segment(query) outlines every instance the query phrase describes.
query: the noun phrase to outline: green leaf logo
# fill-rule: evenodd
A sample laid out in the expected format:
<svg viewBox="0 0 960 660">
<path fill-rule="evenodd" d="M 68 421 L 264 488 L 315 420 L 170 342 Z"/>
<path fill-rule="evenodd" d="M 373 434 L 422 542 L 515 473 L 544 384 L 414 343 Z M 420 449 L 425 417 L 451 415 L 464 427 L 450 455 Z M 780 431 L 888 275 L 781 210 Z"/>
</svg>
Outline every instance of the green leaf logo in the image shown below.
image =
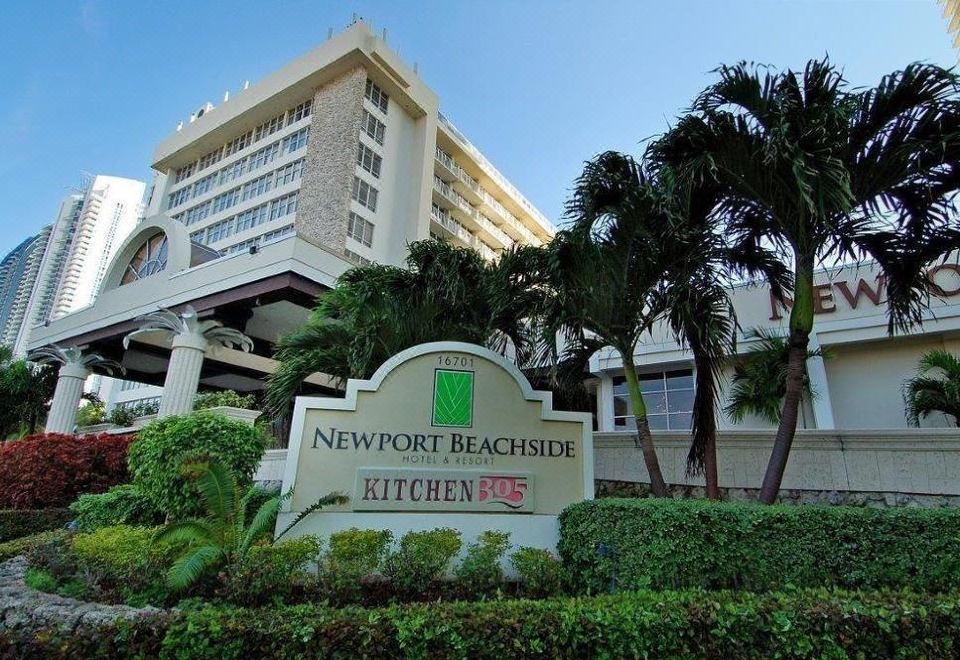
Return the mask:
<svg viewBox="0 0 960 660">
<path fill-rule="evenodd" d="M 460 427 L 472 427 L 474 372 L 436 369 L 435 374 L 433 416 L 432 425 L 437 426 Z"/>
</svg>

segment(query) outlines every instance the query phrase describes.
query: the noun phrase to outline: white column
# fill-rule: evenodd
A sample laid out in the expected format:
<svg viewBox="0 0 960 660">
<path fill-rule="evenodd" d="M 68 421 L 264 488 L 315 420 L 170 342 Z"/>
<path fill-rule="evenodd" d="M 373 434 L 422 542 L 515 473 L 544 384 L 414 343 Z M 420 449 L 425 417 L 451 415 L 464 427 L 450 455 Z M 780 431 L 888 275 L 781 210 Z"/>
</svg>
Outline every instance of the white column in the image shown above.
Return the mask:
<svg viewBox="0 0 960 660">
<path fill-rule="evenodd" d="M 172 344 L 172 350 L 165 379 L 163 393 L 159 407 L 158 418 L 173 415 L 189 414 L 193 409 L 194 400 L 197 392 L 205 353 L 208 343 L 204 337 L 196 333 L 175 334 Z"/>
<path fill-rule="evenodd" d="M 56 386 L 45 428 L 46 433 L 74 433 L 79 403 L 83 393 L 84 383 L 89 374 L 88 368 L 78 363 L 68 362 L 60 367 Z"/>
<path fill-rule="evenodd" d="M 811 389 L 815 395 L 811 403 L 814 416 L 815 428 L 820 429 L 836 429 L 835 425 L 827 376 L 823 358 L 819 355 L 808 358 L 806 365 Z M 819 351 L 821 346 L 816 332 L 811 332 L 809 339 L 808 350 L 813 351 Z"/>
<path fill-rule="evenodd" d="M 602 372 L 598 374 L 599 376 L 599 384 L 597 390 L 597 411 L 598 431 L 614 431 L 614 412 L 613 381 L 611 375 L 607 372 Z"/>
</svg>

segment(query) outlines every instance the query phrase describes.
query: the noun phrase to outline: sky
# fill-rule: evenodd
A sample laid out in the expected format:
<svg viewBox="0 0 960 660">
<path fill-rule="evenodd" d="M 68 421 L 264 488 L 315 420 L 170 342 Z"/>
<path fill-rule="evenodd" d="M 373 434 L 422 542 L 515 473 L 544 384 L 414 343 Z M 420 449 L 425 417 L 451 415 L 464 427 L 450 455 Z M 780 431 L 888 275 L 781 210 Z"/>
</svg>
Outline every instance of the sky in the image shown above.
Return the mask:
<svg viewBox="0 0 960 660">
<path fill-rule="evenodd" d="M 153 147 L 206 100 L 219 105 L 225 91 L 237 91 L 245 79 L 254 82 L 325 41 L 328 29 L 343 30 L 356 12 L 379 32 L 386 27 L 388 43 L 410 64 L 417 62 L 422 79 L 439 95 L 441 109 L 550 220 L 560 222 L 564 203 L 584 161 L 608 148 L 638 154 L 643 141 L 667 129 L 698 92 L 717 78 L 711 71 L 720 64 L 745 60 L 798 69 L 809 59 L 829 55 L 855 87 L 875 84 L 881 76 L 917 60 L 953 67 L 959 58 L 936 0 L 445 0 L 439 1 L 261 0 L 253 2 L 207 0 L 148 2 L 133 0 L 6 0 L 0 33 L 0 255 L 54 219 L 60 201 L 82 182 L 83 172 L 149 179 Z"/>
</svg>

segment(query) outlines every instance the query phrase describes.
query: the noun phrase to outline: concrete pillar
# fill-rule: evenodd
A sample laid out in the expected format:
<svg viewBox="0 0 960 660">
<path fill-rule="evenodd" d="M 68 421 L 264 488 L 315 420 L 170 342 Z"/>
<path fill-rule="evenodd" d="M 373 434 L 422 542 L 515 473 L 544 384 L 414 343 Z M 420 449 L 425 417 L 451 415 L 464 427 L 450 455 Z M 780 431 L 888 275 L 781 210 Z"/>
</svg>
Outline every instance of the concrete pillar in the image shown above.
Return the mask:
<svg viewBox="0 0 960 660">
<path fill-rule="evenodd" d="M 79 404 L 83 393 L 84 383 L 90 372 L 86 367 L 81 364 L 73 362 L 67 362 L 60 367 L 54 395 L 44 431 L 50 433 L 73 433 L 76 425 L 76 420 Z"/>
<path fill-rule="evenodd" d="M 814 394 L 811 404 L 814 416 L 815 428 L 820 429 L 836 429 L 833 413 L 829 387 L 823 358 L 818 356 L 808 358 L 806 366 L 811 388 Z M 821 348 L 816 331 L 810 334 L 808 347 L 810 351 L 817 351 Z"/>
<path fill-rule="evenodd" d="M 614 424 L 613 380 L 611 376 L 608 372 L 600 372 L 598 375 L 600 380 L 597 389 L 597 411 L 598 431 L 604 432 L 616 430 Z"/>
<path fill-rule="evenodd" d="M 172 343 L 172 350 L 165 379 L 163 392 L 159 408 L 158 418 L 173 415 L 189 414 L 193 409 L 194 400 L 197 393 L 204 357 L 209 343 L 200 333 L 184 333 L 174 335 Z"/>
</svg>

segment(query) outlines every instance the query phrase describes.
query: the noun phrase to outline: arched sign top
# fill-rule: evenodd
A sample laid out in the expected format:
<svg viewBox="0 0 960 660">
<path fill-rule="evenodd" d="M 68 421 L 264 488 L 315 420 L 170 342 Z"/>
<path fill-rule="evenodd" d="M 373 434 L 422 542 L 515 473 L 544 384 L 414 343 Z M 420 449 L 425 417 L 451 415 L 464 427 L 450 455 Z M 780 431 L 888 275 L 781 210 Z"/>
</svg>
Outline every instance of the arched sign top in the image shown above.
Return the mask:
<svg viewBox="0 0 960 660">
<path fill-rule="evenodd" d="M 310 515 L 299 527 L 299 533 L 329 533 L 345 526 L 407 528 L 444 524 L 464 529 L 484 523 L 483 513 L 493 516 L 486 528 L 513 531 L 518 542 L 550 548 L 555 541 L 556 517 L 567 505 L 593 497 L 592 422 L 588 413 L 553 410 L 551 393 L 534 390 L 515 364 L 485 347 L 459 342 L 437 342 L 415 346 L 388 359 L 369 380 L 348 380 L 344 398 L 297 397 L 282 489 L 295 491 L 281 519 L 285 521 L 331 490 L 349 494 L 349 503 Z"/>
</svg>

